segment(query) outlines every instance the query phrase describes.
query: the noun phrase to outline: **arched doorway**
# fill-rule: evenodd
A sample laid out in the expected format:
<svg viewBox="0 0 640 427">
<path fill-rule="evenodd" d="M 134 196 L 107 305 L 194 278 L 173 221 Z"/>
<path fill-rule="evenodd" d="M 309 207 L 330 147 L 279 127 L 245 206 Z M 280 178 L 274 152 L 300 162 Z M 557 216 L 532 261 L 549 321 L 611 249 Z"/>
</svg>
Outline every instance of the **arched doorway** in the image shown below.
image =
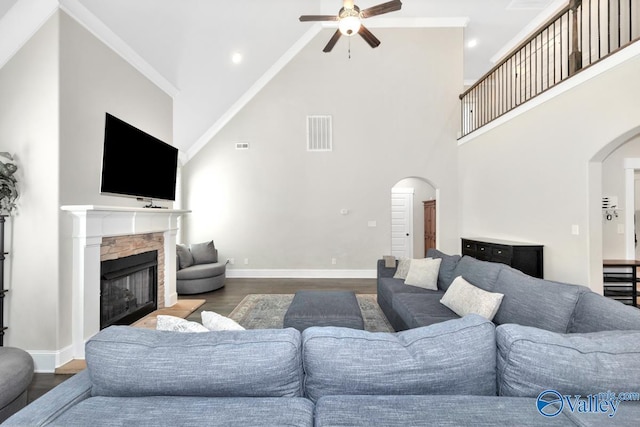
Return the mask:
<svg viewBox="0 0 640 427">
<path fill-rule="evenodd" d="M 407 177 L 397 182 L 391 189 L 391 253 L 397 257 L 420 258 L 424 257 L 426 252 L 425 245 L 425 207 L 424 202 L 428 202 L 435 214 L 431 219 L 431 224 L 434 229 L 436 246 L 438 242 L 438 209 L 437 204 L 438 190 L 431 182 L 426 179 L 418 177 Z"/>
</svg>

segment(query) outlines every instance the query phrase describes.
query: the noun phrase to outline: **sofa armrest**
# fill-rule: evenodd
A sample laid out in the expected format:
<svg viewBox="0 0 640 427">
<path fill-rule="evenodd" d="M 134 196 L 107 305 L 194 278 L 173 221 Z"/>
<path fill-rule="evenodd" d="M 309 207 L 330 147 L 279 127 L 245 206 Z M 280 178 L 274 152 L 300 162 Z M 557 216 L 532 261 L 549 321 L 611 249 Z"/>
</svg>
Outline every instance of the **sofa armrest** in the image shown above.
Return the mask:
<svg viewBox="0 0 640 427">
<path fill-rule="evenodd" d="M 378 278 L 385 277 L 393 277 L 396 271 L 397 267 L 397 260 L 396 263 L 396 267 L 392 268 L 385 267 L 385 262 L 383 259 L 379 259 L 377 263 L 377 276 Z"/>
<path fill-rule="evenodd" d="M 41 426 L 46 425 L 52 422 L 64 412 L 75 405 L 91 396 L 92 384 L 87 369 L 65 381 L 15 414 L 4 422 L 2 426 Z"/>
</svg>

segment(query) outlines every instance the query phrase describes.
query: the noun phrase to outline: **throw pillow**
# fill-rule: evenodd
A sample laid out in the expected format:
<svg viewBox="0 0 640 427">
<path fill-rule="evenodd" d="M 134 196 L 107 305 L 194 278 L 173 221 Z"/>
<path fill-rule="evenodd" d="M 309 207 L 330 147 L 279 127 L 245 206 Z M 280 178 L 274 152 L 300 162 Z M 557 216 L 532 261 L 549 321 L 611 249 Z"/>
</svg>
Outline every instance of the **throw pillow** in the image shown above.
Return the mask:
<svg viewBox="0 0 640 427">
<path fill-rule="evenodd" d="M 411 260 L 410 267 L 405 280 L 405 284 L 420 287 L 431 290 L 437 290 L 437 284 L 440 265 L 442 260 L 439 258 L 425 258 L 423 259 L 415 259 Z"/>
<path fill-rule="evenodd" d="M 213 241 L 208 241 L 208 242 L 193 244 L 189 247 L 194 260 L 195 264 L 217 263 L 217 253 Z"/>
<path fill-rule="evenodd" d="M 397 268 L 393 278 L 405 280 L 410 267 L 411 259 L 407 258 L 399 258 Z"/>
<path fill-rule="evenodd" d="M 233 320 L 227 317 L 221 315 L 217 313 L 209 311 L 202 311 L 201 316 L 203 325 L 210 331 L 237 330 L 244 330 L 246 329 Z"/>
<path fill-rule="evenodd" d="M 187 332 L 208 332 L 209 330 L 199 323 L 195 322 L 188 321 L 182 318 L 168 315 L 158 315 L 156 329 L 162 331 Z"/>
<path fill-rule="evenodd" d="M 194 264 L 193 256 L 187 246 L 182 244 L 176 244 L 176 252 L 178 257 L 179 267 L 181 269 L 186 268 Z"/>
<path fill-rule="evenodd" d="M 444 305 L 462 317 L 469 314 L 477 314 L 489 320 L 493 319 L 501 304 L 504 294 L 498 293 L 492 293 L 479 288 L 466 281 L 462 276 L 458 276 L 452 283 L 439 302 Z"/>
</svg>

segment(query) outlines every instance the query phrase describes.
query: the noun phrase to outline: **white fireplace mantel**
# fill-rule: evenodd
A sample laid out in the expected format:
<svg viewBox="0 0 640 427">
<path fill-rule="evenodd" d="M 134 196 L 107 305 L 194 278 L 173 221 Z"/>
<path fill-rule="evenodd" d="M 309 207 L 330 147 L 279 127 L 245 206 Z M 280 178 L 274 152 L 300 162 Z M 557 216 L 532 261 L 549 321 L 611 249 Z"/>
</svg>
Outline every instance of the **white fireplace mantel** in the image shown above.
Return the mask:
<svg viewBox="0 0 640 427">
<path fill-rule="evenodd" d="M 176 282 L 176 236 L 178 228 L 177 220 L 181 215 L 191 212 L 187 210 L 102 206 L 90 205 L 67 205 L 60 208 L 74 215 L 73 236 L 73 245 L 72 334 L 74 358 L 84 358 L 84 343 L 100 330 L 99 310 L 100 306 L 100 246 L 104 237 L 144 234 L 162 232 L 164 237 L 165 260 L 164 265 L 165 307 L 173 306 L 177 301 Z"/>
</svg>

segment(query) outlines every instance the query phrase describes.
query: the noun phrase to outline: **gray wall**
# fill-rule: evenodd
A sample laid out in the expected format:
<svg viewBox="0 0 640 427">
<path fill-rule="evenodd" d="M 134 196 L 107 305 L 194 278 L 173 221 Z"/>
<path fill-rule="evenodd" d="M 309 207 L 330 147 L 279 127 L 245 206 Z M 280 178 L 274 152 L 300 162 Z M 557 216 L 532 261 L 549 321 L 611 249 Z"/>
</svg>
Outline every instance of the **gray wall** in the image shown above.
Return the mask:
<svg viewBox="0 0 640 427">
<path fill-rule="evenodd" d="M 8 151 L 14 155 L 20 168 L 17 173 L 20 194 L 18 215 L 8 219 L 6 226 L 5 250 L 10 253 L 5 262 L 5 288 L 10 290 L 5 300 L 5 323 L 9 328 L 6 332 L 4 344 L 34 350 L 57 349 L 58 289 L 59 261 L 58 246 L 59 190 L 58 184 L 59 168 L 59 143 L 58 42 L 59 28 L 58 19 L 54 17 L 48 21 L 0 71 L 0 151 Z"/>
<path fill-rule="evenodd" d="M 102 196 L 99 192 L 105 112 L 110 112 L 167 142 L 172 142 L 172 99 L 63 12 L 57 12 L 0 71 L 0 143 L 3 150 L 15 153 L 21 166 L 20 177 L 21 198 L 19 215 L 10 220 L 9 272 L 6 276 L 11 291 L 5 305 L 9 327 L 4 343 L 29 350 L 36 360 L 37 369 L 51 370 L 58 361 L 65 362 L 65 351 L 71 344 L 72 219 L 70 215 L 61 211 L 60 206 L 65 204 L 140 206 L 134 199 Z"/>
<path fill-rule="evenodd" d="M 462 29 L 376 29 L 375 33 L 383 42 L 378 49 L 373 50 L 357 37 L 351 43 L 351 60 L 347 55 L 348 40 L 342 39 L 329 55 L 321 51 L 333 31 L 323 31 L 297 56 L 219 133 L 183 167 L 183 206 L 194 211 L 184 221 L 183 239 L 189 243 L 214 239 L 222 258 L 235 258 L 235 264 L 229 269 L 269 270 L 373 270 L 377 259 L 390 252 L 390 189 L 401 179 L 409 176 L 425 178 L 441 191 L 439 202 L 443 220 L 440 227 L 442 249 L 451 252 L 458 251 L 457 207 L 458 203 L 455 136 L 458 129 L 459 113 L 457 96 L 462 90 Z M 326 153 L 306 152 L 306 115 L 332 114 L 334 151 Z M 245 151 L 234 150 L 237 141 L 249 141 L 251 149 Z M 368 221 L 376 221 L 377 227 L 368 227 Z M 348 215 L 340 215 L 341 209 L 349 209 Z"/>
</svg>

